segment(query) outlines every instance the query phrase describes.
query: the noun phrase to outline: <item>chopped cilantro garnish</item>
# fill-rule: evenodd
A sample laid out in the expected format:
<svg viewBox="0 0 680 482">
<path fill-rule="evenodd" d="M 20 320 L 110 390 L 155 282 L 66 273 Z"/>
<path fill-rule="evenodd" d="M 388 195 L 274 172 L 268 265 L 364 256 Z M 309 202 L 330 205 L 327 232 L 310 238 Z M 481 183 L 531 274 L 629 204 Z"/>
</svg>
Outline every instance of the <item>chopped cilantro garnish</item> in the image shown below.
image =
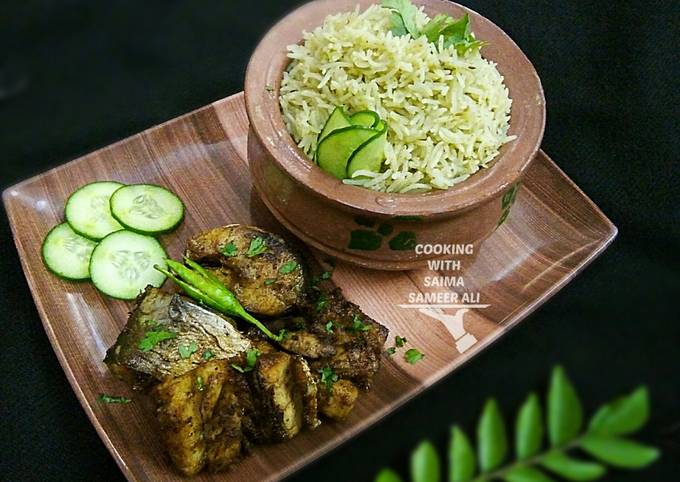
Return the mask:
<svg viewBox="0 0 680 482">
<path fill-rule="evenodd" d="M 148 352 L 153 348 L 159 343 L 165 340 L 172 339 L 177 337 L 177 333 L 172 332 L 163 330 L 157 331 L 150 331 L 146 332 L 143 339 L 139 343 L 138 348 L 143 352 Z"/>
<path fill-rule="evenodd" d="M 425 355 L 414 348 L 410 348 L 412 349 L 407 350 L 404 355 L 405 360 L 410 364 L 415 364 L 419 361 L 423 359 Z"/>
<path fill-rule="evenodd" d="M 326 280 L 330 279 L 332 277 L 332 273 L 330 271 L 326 271 L 322 273 L 321 278 L 321 279 Z"/>
<path fill-rule="evenodd" d="M 333 384 L 338 381 L 339 377 L 330 367 L 325 367 L 320 370 L 321 377 L 321 381 L 325 386 L 329 394 L 332 392 Z"/>
<path fill-rule="evenodd" d="M 288 274 L 292 272 L 298 267 L 298 263 L 294 261 L 291 260 L 283 264 L 279 269 L 279 273 L 284 274 Z"/>
<path fill-rule="evenodd" d="M 367 331 L 370 329 L 370 325 L 364 323 L 359 316 L 355 314 L 353 317 L 352 321 L 352 325 L 349 330 L 356 332 L 363 331 Z"/>
<path fill-rule="evenodd" d="M 209 350 L 207 350 L 203 353 L 202 358 L 207 361 L 211 359 L 215 356 L 213 352 Z"/>
<path fill-rule="evenodd" d="M 253 370 L 256 364 L 258 358 L 261 354 L 260 350 L 254 349 L 247 351 L 246 356 L 246 366 L 242 367 L 235 364 L 231 364 L 232 368 L 233 368 L 241 373 L 249 372 Z"/>
<path fill-rule="evenodd" d="M 254 257 L 263 253 L 267 251 L 268 248 L 264 239 L 260 237 L 256 237 L 251 241 L 248 249 L 246 255 L 248 257 Z"/>
<path fill-rule="evenodd" d="M 325 326 L 325 328 L 326 332 L 331 333 L 333 333 L 334 329 L 334 325 L 333 321 L 328 321 Z"/>
<path fill-rule="evenodd" d="M 220 252 L 225 256 L 230 257 L 236 256 L 237 254 L 237 249 L 236 245 L 232 242 L 229 242 L 221 248 Z"/>
<path fill-rule="evenodd" d="M 394 355 L 395 351 L 396 353 L 396 348 L 394 347 L 389 347 L 386 351 L 386 353 L 390 356 Z"/>
<path fill-rule="evenodd" d="M 284 341 L 289 335 L 290 334 L 288 330 L 284 329 L 280 329 L 278 334 L 277 337 L 279 342 L 282 341 Z"/>
<path fill-rule="evenodd" d="M 396 336 L 395 337 L 395 344 L 398 348 L 402 347 L 407 343 L 407 339 L 398 335 Z"/>
<path fill-rule="evenodd" d="M 324 293 L 320 293 L 318 300 L 317 298 L 316 309 L 317 313 L 318 312 L 322 311 L 327 304 L 328 301 Z"/>
<path fill-rule="evenodd" d="M 99 402 L 110 404 L 129 404 L 132 400 L 128 398 L 121 396 L 116 396 L 104 394 L 100 394 L 98 398 Z"/>
<path fill-rule="evenodd" d="M 199 349 L 198 348 L 197 343 L 192 341 L 190 344 L 186 345 L 181 344 L 178 346 L 178 350 L 181 358 L 183 359 L 187 359 L 188 358 Z"/>
<path fill-rule="evenodd" d="M 269 286 L 275 282 L 276 280 L 273 278 L 268 278 L 264 280 L 264 284 L 265 286 Z"/>
<path fill-rule="evenodd" d="M 205 383 L 202 377 L 200 376 L 199 375 L 196 379 L 196 386 L 198 390 L 202 392 L 203 391 L 205 390 Z"/>
</svg>

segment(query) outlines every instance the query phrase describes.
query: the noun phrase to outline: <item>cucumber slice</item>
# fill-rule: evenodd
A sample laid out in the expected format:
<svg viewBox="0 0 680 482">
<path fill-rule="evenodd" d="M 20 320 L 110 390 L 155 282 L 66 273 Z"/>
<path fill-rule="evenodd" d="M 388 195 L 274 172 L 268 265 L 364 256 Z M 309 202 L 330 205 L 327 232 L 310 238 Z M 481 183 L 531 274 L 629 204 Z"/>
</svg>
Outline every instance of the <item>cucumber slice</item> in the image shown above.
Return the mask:
<svg viewBox="0 0 680 482">
<path fill-rule="evenodd" d="M 366 170 L 374 172 L 379 172 L 385 157 L 385 147 L 387 132 L 387 126 L 385 122 L 380 120 L 377 126 L 376 130 L 380 131 L 379 135 L 371 139 L 358 148 L 351 156 L 348 163 L 347 171 L 347 175 L 351 178 L 354 172 L 360 170 Z"/>
<path fill-rule="evenodd" d="M 373 128 L 377 126 L 380 121 L 379 115 L 373 111 L 367 110 L 365 111 L 361 111 L 354 114 L 350 117 L 350 121 L 352 125 L 356 125 L 364 127 Z"/>
<path fill-rule="evenodd" d="M 110 199 L 110 206 L 112 215 L 121 225 L 130 230 L 141 233 L 158 234 L 174 230 L 181 222 L 184 216 L 184 205 L 178 196 L 162 187 L 149 184 L 132 185 L 124 186 L 114 192 Z"/>
<path fill-rule="evenodd" d="M 166 276 L 155 269 L 154 264 L 166 268 L 166 261 L 167 255 L 163 247 L 155 238 L 125 230 L 112 233 L 103 239 L 96 247 L 92 253 L 90 264 L 90 273 L 92 281 L 96 288 L 106 295 L 116 298 L 128 300 L 134 299 L 149 285 L 160 287 L 165 280 Z"/>
<path fill-rule="evenodd" d="M 333 111 L 329 117 L 320 134 L 319 135 L 317 145 L 321 143 L 322 140 L 335 130 L 351 126 L 352 124 L 342 108 L 342 107 L 337 106 Z"/>
<path fill-rule="evenodd" d="M 102 181 L 88 184 L 75 191 L 67 200 L 65 208 L 65 216 L 66 220 L 75 232 L 90 239 L 99 240 L 111 233 L 124 228 L 110 215 L 109 200 L 112 194 L 124 184 L 111 181 Z"/>
<path fill-rule="evenodd" d="M 355 126 L 351 126 L 336 130 L 327 136 L 319 145 L 317 150 L 318 162 L 319 166 L 325 171 L 339 179 L 346 179 L 348 162 L 353 153 L 366 142 L 373 138 L 382 134 L 382 132 L 373 129 Z"/>
<path fill-rule="evenodd" d="M 47 268 L 59 277 L 69 280 L 84 280 L 90 278 L 89 267 L 91 255 L 97 243 L 76 233 L 66 222 L 52 228 L 46 236 L 41 249 L 42 258 Z"/>
</svg>

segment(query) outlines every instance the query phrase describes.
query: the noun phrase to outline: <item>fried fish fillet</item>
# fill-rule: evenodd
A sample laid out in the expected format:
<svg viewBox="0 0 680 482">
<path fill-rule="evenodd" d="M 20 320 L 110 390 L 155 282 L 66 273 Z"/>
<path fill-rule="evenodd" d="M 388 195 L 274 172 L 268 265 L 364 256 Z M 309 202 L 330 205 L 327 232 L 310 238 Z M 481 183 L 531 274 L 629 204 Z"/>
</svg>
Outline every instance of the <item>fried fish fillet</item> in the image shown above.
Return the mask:
<svg viewBox="0 0 680 482">
<path fill-rule="evenodd" d="M 290 310 L 302 301 L 305 291 L 304 263 L 301 256 L 280 237 L 255 227 L 242 225 L 229 225 L 204 232 L 189 239 L 185 255 L 189 258 L 208 267 L 234 294 L 247 311 L 263 316 L 279 316 Z"/>
<path fill-rule="evenodd" d="M 179 376 L 195 368 L 203 361 L 204 357 L 222 359 L 230 358 L 249 349 L 251 345 L 249 340 L 236 329 L 234 321 L 226 317 L 215 313 L 180 295 L 166 293 L 149 286 L 139 297 L 125 327 L 120 334 L 115 344 L 108 350 L 104 361 L 116 375 L 129 381 L 134 380 L 140 373 L 161 380 L 169 376 Z"/>
</svg>

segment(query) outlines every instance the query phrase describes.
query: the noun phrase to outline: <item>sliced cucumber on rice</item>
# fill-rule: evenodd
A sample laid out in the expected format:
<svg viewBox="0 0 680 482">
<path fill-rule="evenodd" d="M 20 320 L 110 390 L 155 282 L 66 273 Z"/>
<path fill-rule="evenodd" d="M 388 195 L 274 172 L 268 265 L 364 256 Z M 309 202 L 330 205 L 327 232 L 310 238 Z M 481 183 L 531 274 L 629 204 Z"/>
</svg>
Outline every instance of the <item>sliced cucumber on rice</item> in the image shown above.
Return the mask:
<svg viewBox="0 0 680 482">
<path fill-rule="evenodd" d="M 148 234 L 159 234 L 174 230 L 181 222 L 184 216 L 184 205 L 178 196 L 164 188 L 156 185 L 146 184 L 122 186 L 112 194 L 110 201 L 111 214 L 122 226 L 133 231 Z"/>
<path fill-rule="evenodd" d="M 53 227 L 45 238 L 41 250 L 43 260 L 48 269 L 59 277 L 69 280 L 85 280 L 90 278 L 89 267 L 91 255 L 97 243 L 76 233 L 66 222 Z"/>
<path fill-rule="evenodd" d="M 154 264 L 166 269 L 166 251 L 155 238 L 130 231 L 122 230 L 110 234 L 99 243 L 92 253 L 90 264 L 90 273 L 92 281 L 96 288 L 106 295 L 116 298 L 128 300 L 134 299 L 149 285 L 160 287 L 166 279 L 165 275 L 154 269 Z"/>
<path fill-rule="evenodd" d="M 110 210 L 109 203 L 110 196 L 123 185 L 117 182 L 109 181 L 101 181 L 88 184 L 75 191 L 67 200 L 65 208 L 65 217 L 67 222 L 76 233 L 94 240 L 99 240 L 111 233 L 124 228 L 112 217 Z"/>
</svg>

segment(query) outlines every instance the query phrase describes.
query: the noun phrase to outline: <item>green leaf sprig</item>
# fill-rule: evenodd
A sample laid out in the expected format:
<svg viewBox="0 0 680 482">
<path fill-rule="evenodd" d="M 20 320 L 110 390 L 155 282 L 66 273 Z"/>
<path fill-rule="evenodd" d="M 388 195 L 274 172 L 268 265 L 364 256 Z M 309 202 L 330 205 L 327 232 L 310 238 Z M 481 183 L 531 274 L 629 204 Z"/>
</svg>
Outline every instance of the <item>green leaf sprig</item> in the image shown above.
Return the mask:
<svg viewBox="0 0 680 482">
<path fill-rule="evenodd" d="M 499 480 L 507 482 L 553 482 L 555 476 L 572 481 L 589 481 L 599 479 L 607 473 L 607 465 L 623 469 L 641 469 L 657 460 L 660 454 L 658 449 L 633 441 L 627 436 L 639 430 L 647 421 L 649 414 L 649 399 L 647 389 L 641 385 L 631 393 L 602 406 L 591 418 L 585 430 L 582 405 L 575 389 L 562 368 L 558 366 L 553 370 L 547 395 L 545 417 L 537 394 L 531 392 L 516 415 L 514 439 L 515 460 L 504 464 L 509 455 L 510 443 L 503 417 L 497 402 L 492 398 L 485 403 L 477 428 L 477 448 L 476 452 L 466 433 L 457 425 L 452 427 L 448 455 L 448 482 L 477 482 Z M 420 443 L 411 456 L 411 482 L 443 482 L 440 459 L 432 443 L 426 440 Z M 391 469 L 384 469 L 375 477 L 375 482 L 402 482 L 401 477 Z M 582 457 L 574 457 L 573 451 L 579 451 Z M 587 454 L 596 460 L 592 461 L 583 458 Z M 544 449 L 546 434 L 548 444 Z"/>
<path fill-rule="evenodd" d="M 162 268 L 157 265 L 153 267 L 164 274 L 180 286 L 185 292 L 189 296 L 209 307 L 230 316 L 237 316 L 254 325 L 272 340 L 279 342 L 287 336 L 283 330 L 277 336 L 273 333 L 262 323 L 247 312 L 234 295 L 219 279 L 189 258 L 184 258 L 186 265 L 170 259 L 165 260 L 169 269 Z"/>
<path fill-rule="evenodd" d="M 416 20 L 419 9 L 409 0 L 382 0 L 381 6 L 392 11 L 391 26 L 392 33 L 396 36 L 410 35 L 414 40 L 422 36 L 426 36 L 430 43 L 437 44 L 442 36 L 444 48 L 454 47 L 461 55 L 470 50 L 479 49 L 487 43 L 476 39 L 471 31 L 469 17 L 467 13 L 460 18 L 456 19 L 445 14 L 440 14 L 431 19 L 419 30 Z"/>
</svg>

